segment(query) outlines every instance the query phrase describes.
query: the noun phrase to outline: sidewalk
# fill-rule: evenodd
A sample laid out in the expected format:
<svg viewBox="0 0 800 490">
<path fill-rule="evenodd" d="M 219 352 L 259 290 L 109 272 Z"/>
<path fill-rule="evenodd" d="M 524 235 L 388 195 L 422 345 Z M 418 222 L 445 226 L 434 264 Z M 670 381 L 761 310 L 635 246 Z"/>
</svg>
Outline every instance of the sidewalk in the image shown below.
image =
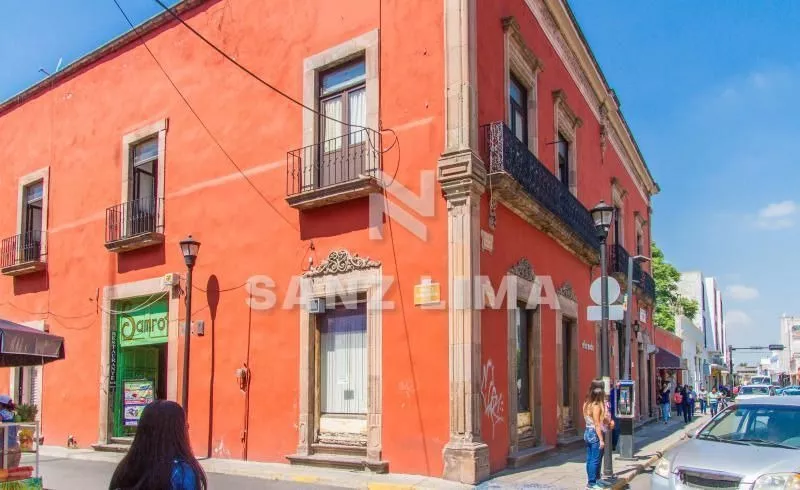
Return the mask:
<svg viewBox="0 0 800 490">
<path fill-rule="evenodd" d="M 437 478 L 393 473 L 382 474 L 301 466 L 277 463 L 264 463 L 212 458 L 200 461 L 206 472 L 212 474 L 257 478 L 265 480 L 301 483 L 311 486 L 326 486 L 375 490 L 450 489 L 464 489 L 472 487 Z M 584 488 L 586 483 L 585 466 L 585 448 L 580 448 L 558 452 L 549 457 L 530 466 L 498 473 L 477 488 L 484 489 L 515 488 L 561 490 L 572 490 Z M 704 421 L 706 417 L 698 417 L 688 426 L 674 417 L 669 424 L 654 422 L 639 428 L 635 434 L 636 461 L 620 461 L 615 454 L 613 467 L 620 482 L 613 488 L 622 488 L 645 467 L 651 464 L 665 449 L 681 440 L 687 430 L 695 427 Z M 122 454 L 99 452 L 89 449 L 70 449 L 52 446 L 42 446 L 40 454 L 42 462 L 72 460 L 101 462 L 109 464 L 109 476 L 115 464 L 121 459 Z"/>
<path fill-rule="evenodd" d="M 576 449 L 560 452 L 528 467 L 500 472 L 479 486 L 480 489 L 511 488 L 530 488 L 554 490 L 572 490 L 585 488 L 587 479 L 585 465 L 585 448 L 581 447 Z M 634 433 L 635 461 L 622 461 L 616 453 L 613 458 L 613 468 L 618 480 L 612 488 L 623 488 L 638 474 L 652 464 L 665 450 L 681 441 L 688 430 L 695 428 L 707 420 L 707 416 L 696 415 L 694 421 L 688 425 L 674 416 L 668 424 L 656 421 L 641 427 Z"/>
</svg>

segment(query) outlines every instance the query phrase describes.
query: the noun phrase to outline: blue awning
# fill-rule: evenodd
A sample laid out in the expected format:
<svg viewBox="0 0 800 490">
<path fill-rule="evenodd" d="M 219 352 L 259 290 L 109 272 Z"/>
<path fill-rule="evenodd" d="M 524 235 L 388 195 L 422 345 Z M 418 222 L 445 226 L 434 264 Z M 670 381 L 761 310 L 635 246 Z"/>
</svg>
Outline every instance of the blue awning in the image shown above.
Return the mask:
<svg viewBox="0 0 800 490">
<path fill-rule="evenodd" d="M 655 358 L 656 364 L 656 369 L 681 369 L 681 361 L 679 357 L 661 348 L 656 354 Z"/>
</svg>

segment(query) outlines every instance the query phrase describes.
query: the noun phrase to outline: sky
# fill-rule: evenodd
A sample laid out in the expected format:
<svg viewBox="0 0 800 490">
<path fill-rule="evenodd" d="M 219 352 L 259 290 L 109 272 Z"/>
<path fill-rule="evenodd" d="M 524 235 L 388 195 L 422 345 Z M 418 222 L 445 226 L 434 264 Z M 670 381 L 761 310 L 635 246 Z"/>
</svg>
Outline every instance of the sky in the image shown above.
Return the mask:
<svg viewBox="0 0 800 490">
<path fill-rule="evenodd" d="M 702 270 L 706 276 L 716 276 L 723 291 L 731 344 L 745 346 L 779 342 L 779 319 L 782 314 L 800 314 L 799 256 L 794 247 L 800 240 L 800 196 L 796 195 L 800 176 L 800 117 L 800 37 L 795 34 L 800 21 L 800 1 L 778 0 L 769 2 L 669 0 L 644 2 L 637 0 L 574 0 L 570 3 L 606 76 L 622 103 L 622 108 L 652 172 L 662 191 L 653 201 L 653 237 L 678 270 Z M 0 100 L 4 100 L 43 78 L 40 68 L 52 73 L 62 58 L 62 66 L 126 31 L 128 26 L 111 0 L 33 0 L 6 4 L 0 44 Z M 137 24 L 160 10 L 156 3 L 146 0 L 119 0 Z M 736 354 L 736 362 L 761 357 Z"/>
<path fill-rule="evenodd" d="M 622 109 L 661 191 L 653 200 L 653 238 L 664 251 L 666 259 L 682 271 L 701 270 L 707 276 L 715 276 L 722 290 L 730 342 L 736 347 L 780 343 L 779 319 L 782 314 L 800 314 L 800 256 L 795 245 L 800 242 L 800 117 L 800 37 L 795 34 L 800 21 L 800 3 L 787 0 L 750 2 L 714 0 L 698 1 L 575 0 L 570 3 L 605 74 L 621 100 Z M 769 356 L 735 354 L 735 363 Z"/>
</svg>

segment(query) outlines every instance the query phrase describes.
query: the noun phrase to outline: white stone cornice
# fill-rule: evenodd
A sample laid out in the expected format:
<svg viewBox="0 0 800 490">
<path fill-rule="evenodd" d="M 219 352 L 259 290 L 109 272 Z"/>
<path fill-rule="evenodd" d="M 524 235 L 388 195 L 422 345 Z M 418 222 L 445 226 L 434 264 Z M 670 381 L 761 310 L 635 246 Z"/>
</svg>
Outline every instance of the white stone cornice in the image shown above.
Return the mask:
<svg viewBox="0 0 800 490">
<path fill-rule="evenodd" d="M 598 68 L 567 7 L 564 0 L 524 0 L 539 23 L 553 48 L 563 62 L 573 80 L 600 124 L 607 123 L 607 132 L 612 145 L 619 156 L 625 168 L 635 183 L 638 191 L 645 201 L 650 202 L 650 196 L 658 192 L 658 187 L 653 180 L 619 111 L 619 106 Z M 601 108 L 605 105 L 607 110 L 605 115 Z"/>
</svg>

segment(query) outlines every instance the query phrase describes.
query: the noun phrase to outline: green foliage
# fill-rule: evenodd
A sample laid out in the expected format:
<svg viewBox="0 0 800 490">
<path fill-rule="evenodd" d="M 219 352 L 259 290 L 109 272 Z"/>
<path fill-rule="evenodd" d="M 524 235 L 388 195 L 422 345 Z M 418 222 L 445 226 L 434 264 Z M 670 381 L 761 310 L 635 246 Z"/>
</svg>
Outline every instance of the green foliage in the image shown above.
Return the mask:
<svg viewBox="0 0 800 490">
<path fill-rule="evenodd" d="M 656 303 L 654 317 L 654 323 L 659 327 L 672 332 L 676 331 L 675 316 L 679 313 L 689 318 L 694 318 L 700 309 L 697 300 L 681 297 L 678 292 L 678 283 L 680 279 L 680 272 L 671 264 L 665 260 L 663 253 L 653 241 L 652 246 L 652 270 L 656 288 Z"/>
<path fill-rule="evenodd" d="M 31 422 L 35 421 L 38 410 L 37 405 L 29 404 L 21 404 L 16 407 L 16 415 L 20 422 Z"/>
</svg>

